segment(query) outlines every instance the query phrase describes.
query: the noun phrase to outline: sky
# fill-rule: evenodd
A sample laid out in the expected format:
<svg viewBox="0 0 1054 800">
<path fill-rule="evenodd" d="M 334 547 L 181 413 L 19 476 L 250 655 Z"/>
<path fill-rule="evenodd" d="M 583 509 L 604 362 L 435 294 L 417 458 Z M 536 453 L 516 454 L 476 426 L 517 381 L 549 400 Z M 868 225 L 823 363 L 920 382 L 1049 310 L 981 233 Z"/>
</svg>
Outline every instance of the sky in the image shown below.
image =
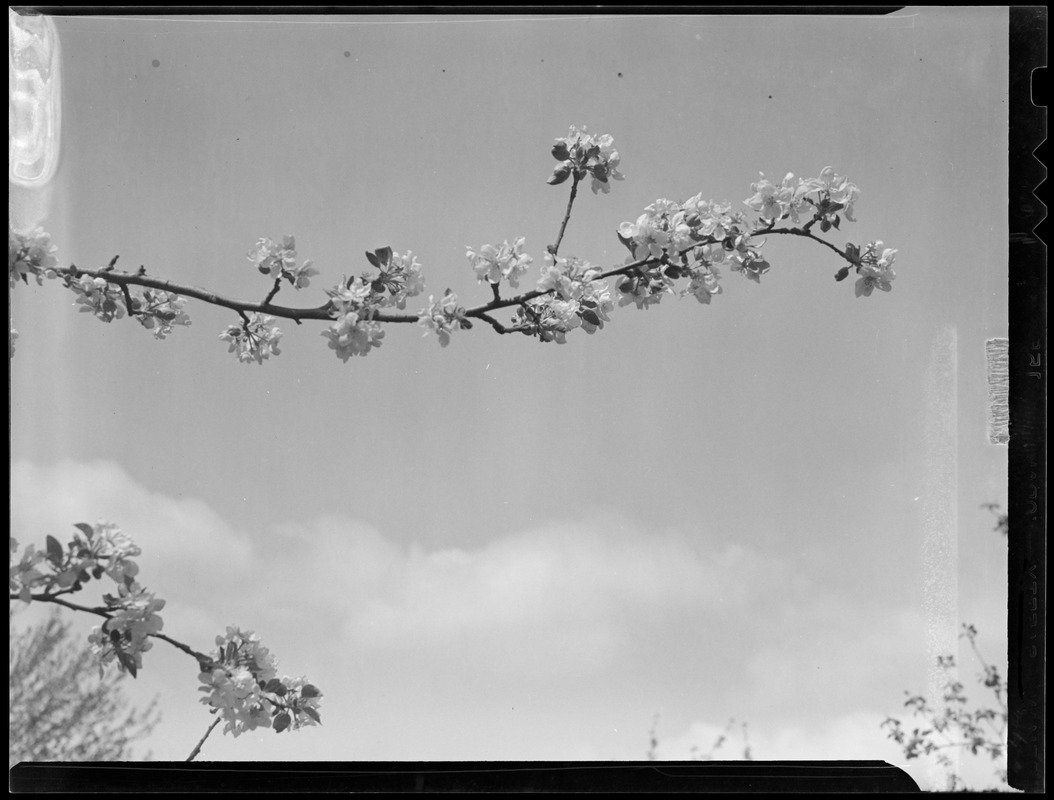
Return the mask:
<svg viewBox="0 0 1054 800">
<path fill-rule="evenodd" d="M 815 176 L 828 164 L 861 188 L 854 218 L 830 239 L 836 246 L 879 240 L 898 250 L 893 291 L 857 298 L 836 254 L 814 243 L 772 235 L 762 250 L 773 266 L 758 285 L 728 271 L 710 306 L 671 296 L 647 311 L 620 307 L 599 333 L 572 332 L 563 346 L 476 327 L 442 347 L 416 325 L 389 325 L 381 348 L 342 364 L 326 346 L 322 323 L 281 321 L 282 353 L 261 365 L 239 363 L 219 338 L 235 313 L 188 300 L 192 324 L 160 342 L 127 318 L 107 325 L 70 307 L 74 297 L 54 281 L 11 290 L 12 325 L 20 332 L 10 368 L 11 527 L 22 545 L 68 535 L 77 521 L 113 520 L 142 547 L 140 581 L 165 600 L 165 633 L 202 650 L 230 624 L 257 632 L 287 675 L 305 675 L 323 690 L 322 728 L 209 737 L 201 760 L 643 760 L 654 727 L 659 758 L 682 759 L 707 750 L 730 719 L 746 723 L 755 759 L 881 759 L 904 764 L 879 725 L 890 714 L 905 719 L 904 692 L 936 692 L 936 655 L 957 650 L 960 622 L 976 624 L 987 660 L 1006 665 L 1006 549 L 982 503 L 1006 503 L 1006 448 L 987 441 L 985 340 L 1007 336 L 1007 9 L 909 8 L 886 17 L 737 16 L 53 18 L 61 50 L 61 154 L 47 186 L 11 189 L 12 225 L 42 224 L 58 246 L 60 264 L 131 269 L 255 302 L 271 287 L 245 256 L 257 238 L 291 236 L 320 273 L 297 298 L 287 286 L 275 302 L 306 308 L 325 302 L 324 289 L 369 267 L 362 252 L 385 246 L 419 257 L 427 287 L 406 309 L 414 313 L 450 287 L 467 306 L 488 301 L 464 251 L 522 236 L 537 268 L 566 211 L 568 186 L 549 186 L 552 143 L 574 125 L 613 136 L 625 178 L 606 193 L 579 192 L 560 251 L 611 269 L 626 257 L 614 231 L 657 199 L 703 196 L 742 207 L 758 177 Z M 159 760 L 184 760 L 211 720 L 196 691 L 196 663 L 160 642 L 127 692 L 142 702 L 159 695 L 164 721 L 144 745 Z M 964 654 L 959 679 L 972 687 L 981 668 Z M 923 785 L 936 773 L 905 763 Z"/>
</svg>

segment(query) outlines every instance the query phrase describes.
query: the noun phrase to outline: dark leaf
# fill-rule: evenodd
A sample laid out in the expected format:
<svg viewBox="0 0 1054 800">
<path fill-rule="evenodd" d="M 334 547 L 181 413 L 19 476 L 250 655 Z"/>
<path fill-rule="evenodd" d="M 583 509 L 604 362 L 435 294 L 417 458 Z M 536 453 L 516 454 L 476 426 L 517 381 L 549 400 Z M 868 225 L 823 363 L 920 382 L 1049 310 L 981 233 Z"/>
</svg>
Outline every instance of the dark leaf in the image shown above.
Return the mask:
<svg viewBox="0 0 1054 800">
<path fill-rule="evenodd" d="M 581 314 L 582 319 L 593 325 L 598 326 L 601 324 L 601 320 L 595 312 L 591 310 L 584 310 Z"/>
<path fill-rule="evenodd" d="M 321 692 L 314 686 L 310 684 L 307 684 L 301 688 L 301 697 L 310 698 L 321 696 Z"/>
<path fill-rule="evenodd" d="M 47 535 L 46 540 L 47 558 L 57 567 L 61 565 L 63 558 L 63 550 L 61 545 L 57 539 L 50 535 Z"/>
<path fill-rule="evenodd" d="M 265 684 L 261 681 L 261 687 L 264 691 L 271 692 L 275 692 L 279 686 L 283 685 L 281 680 L 277 678 L 273 678 L 269 680 Z"/>
<path fill-rule="evenodd" d="M 831 227 L 831 223 L 825 218 L 821 222 L 821 232 L 825 232 L 829 231 Z"/>
<path fill-rule="evenodd" d="M 377 256 L 367 250 L 365 253 L 367 259 L 374 267 L 381 268 L 381 264 Z"/>
<path fill-rule="evenodd" d="M 120 662 L 131 675 L 133 679 L 137 677 L 137 666 L 134 657 L 122 650 L 118 649 L 117 652 L 117 656 Z"/>
<path fill-rule="evenodd" d="M 570 153 L 567 144 L 562 141 L 557 141 L 552 148 L 552 154 L 557 161 L 564 161 L 570 159 Z"/>
<path fill-rule="evenodd" d="M 391 262 L 393 252 L 391 246 L 386 246 L 375 250 L 375 253 L 382 267 L 387 267 Z"/>
<path fill-rule="evenodd" d="M 90 542 L 94 534 L 94 530 L 92 526 L 86 523 L 78 523 L 73 526 L 79 529 L 84 534 Z"/>
<path fill-rule="evenodd" d="M 843 267 L 839 269 L 835 276 L 835 281 L 842 281 L 848 276 L 850 271 L 849 267 Z"/>
<path fill-rule="evenodd" d="M 606 166 L 601 164 L 598 164 L 590 170 L 594 178 L 599 182 L 606 183 L 608 179 L 608 170 Z"/>
<path fill-rule="evenodd" d="M 317 723 L 321 724 L 320 716 L 313 708 L 307 707 L 300 709 Z"/>
<path fill-rule="evenodd" d="M 840 225 L 840 218 L 837 214 L 834 218 L 833 223 L 833 227 L 837 229 L 839 229 Z"/>
<path fill-rule="evenodd" d="M 283 712 L 274 718 L 273 726 L 276 733 L 280 733 L 289 727 L 291 719 L 288 713 Z"/>
</svg>

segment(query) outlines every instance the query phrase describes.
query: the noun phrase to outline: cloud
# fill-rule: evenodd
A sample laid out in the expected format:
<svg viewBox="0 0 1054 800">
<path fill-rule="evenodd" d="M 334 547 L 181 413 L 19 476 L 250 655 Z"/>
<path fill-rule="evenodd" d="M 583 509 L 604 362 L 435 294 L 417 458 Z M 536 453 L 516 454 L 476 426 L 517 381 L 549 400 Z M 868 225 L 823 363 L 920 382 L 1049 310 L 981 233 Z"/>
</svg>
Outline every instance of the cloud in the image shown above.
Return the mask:
<svg viewBox="0 0 1054 800">
<path fill-rule="evenodd" d="M 245 628 L 279 628 L 272 649 L 284 643 L 301 648 L 305 620 L 327 633 L 324 646 L 335 647 L 333 633 L 358 652 L 417 655 L 431 664 L 461 669 L 467 661 L 472 670 L 533 679 L 598 673 L 630 654 L 643 632 L 660 629 L 674 620 L 726 613 L 748 601 L 746 586 L 772 565 L 741 547 L 708 548 L 683 532 L 645 533 L 614 519 L 571 520 L 495 536 L 489 544 L 473 549 L 429 549 L 423 544 L 400 545 L 363 522 L 326 514 L 313 520 L 277 523 L 269 530 L 241 531 L 201 501 L 150 491 L 112 461 L 77 462 L 66 460 L 47 467 L 19 461 L 12 468 L 12 529 L 24 545 L 50 533 L 62 539 L 75 522 L 106 518 L 116 523 L 142 547 L 142 582 L 167 600 L 166 630 L 209 626 L 205 645 L 235 617 Z"/>
</svg>

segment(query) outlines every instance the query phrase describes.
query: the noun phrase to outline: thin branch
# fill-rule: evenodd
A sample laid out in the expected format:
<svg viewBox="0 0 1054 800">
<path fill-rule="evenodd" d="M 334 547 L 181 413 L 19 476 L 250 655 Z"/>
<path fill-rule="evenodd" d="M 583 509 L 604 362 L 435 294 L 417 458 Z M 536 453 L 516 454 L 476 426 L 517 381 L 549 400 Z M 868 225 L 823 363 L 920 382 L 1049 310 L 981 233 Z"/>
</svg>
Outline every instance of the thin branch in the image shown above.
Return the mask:
<svg viewBox="0 0 1054 800">
<path fill-rule="evenodd" d="M 101 270 L 82 270 L 72 265 L 68 268 L 59 267 L 53 268 L 58 275 L 75 278 L 86 275 L 93 278 L 97 277 L 119 286 L 138 286 L 157 289 L 193 298 L 203 302 L 237 311 L 257 312 L 295 320 L 306 319 L 331 320 L 329 313 L 329 302 L 319 307 L 307 309 L 299 309 L 273 305 L 269 303 L 254 303 L 230 299 L 206 290 L 144 275 Z"/>
<path fill-rule="evenodd" d="M 246 320 L 248 313 L 254 312 L 292 320 L 298 324 L 305 320 L 332 321 L 330 302 L 311 308 L 294 308 L 270 304 L 280 283 L 276 278 L 274 287 L 263 303 L 241 301 L 225 297 L 204 289 L 148 276 L 141 270 L 136 273 L 110 271 L 106 268 L 95 270 L 81 270 L 71 263 L 71 267 L 58 267 L 54 269 L 58 275 L 69 278 L 84 276 L 103 279 L 122 288 L 127 295 L 127 286 L 140 286 L 165 291 L 236 311 Z M 466 310 L 465 316 L 485 320 L 500 333 L 509 332 L 505 326 L 497 325 L 488 318 L 490 312 L 503 308 L 523 305 L 529 300 L 552 293 L 556 290 L 532 290 L 511 298 L 501 298 L 497 285 L 492 284 L 493 300 Z M 777 234 L 792 235 L 814 240 L 829 248 L 851 264 L 858 264 L 847 253 L 829 242 L 814 235 L 806 228 L 773 228 L 771 224 L 747 235 Z M 627 274 L 639 269 L 664 263 L 662 258 L 650 257 L 619 266 L 603 272 L 595 280 Z M 386 313 L 375 310 L 371 319 L 385 323 L 416 323 L 421 317 L 417 314 Z M 556 257 L 576 194 L 578 179 L 573 184 L 567 209 L 556 244 L 549 246 L 548 251 Z M 706 237 L 680 253 L 688 253 L 697 247 L 719 242 L 712 237 Z"/>
<path fill-rule="evenodd" d="M 759 233 L 770 234 L 786 234 L 799 236 L 813 240 L 822 244 L 829 248 L 838 254 L 844 259 L 854 265 L 858 263 L 849 257 L 847 253 L 829 242 L 816 236 L 808 230 L 812 223 L 811 222 L 803 228 L 772 228 L 759 231 Z"/>
<path fill-rule="evenodd" d="M 274 285 L 273 287 L 263 301 L 263 306 L 268 306 L 281 288 L 281 277 L 275 279 Z"/>
<path fill-rule="evenodd" d="M 573 204 L 576 198 L 577 192 L 577 187 L 581 179 L 577 173 L 573 174 L 573 179 L 567 207 L 555 244 L 549 246 L 548 252 L 555 258 L 563 238 L 571 213 Z"/>
<path fill-rule="evenodd" d="M 222 718 L 218 717 L 213 720 L 213 721 L 203 736 L 199 741 L 186 760 L 188 762 L 192 761 L 200 752 L 205 741 L 211 733 L 214 728 L 218 725 Z"/>
<path fill-rule="evenodd" d="M 55 603 L 74 610 L 93 614 L 108 619 L 113 619 L 112 610 L 104 607 L 87 607 L 61 599 L 54 594 L 43 593 L 30 596 L 32 600 Z M 158 633 L 151 633 L 147 636 L 162 640 L 193 657 L 199 662 L 212 662 L 211 657 L 199 652 L 184 644 L 164 634 Z M 14 600 L 20 599 L 20 595 L 12 594 L 9 599 Z"/>
</svg>

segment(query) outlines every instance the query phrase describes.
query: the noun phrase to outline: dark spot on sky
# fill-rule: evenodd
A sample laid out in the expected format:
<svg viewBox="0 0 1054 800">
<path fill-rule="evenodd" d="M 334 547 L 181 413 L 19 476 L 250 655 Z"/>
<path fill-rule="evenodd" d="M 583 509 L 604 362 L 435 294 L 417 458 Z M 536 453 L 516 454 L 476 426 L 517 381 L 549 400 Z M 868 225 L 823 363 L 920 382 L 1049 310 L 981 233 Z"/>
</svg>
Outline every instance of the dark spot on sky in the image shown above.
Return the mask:
<svg viewBox="0 0 1054 800">
<path fill-rule="evenodd" d="M 444 69 L 441 71 L 444 73 L 447 71 Z"/>
<path fill-rule="evenodd" d="M 350 51 L 345 50 L 343 54 L 346 58 L 350 57 Z"/>
<path fill-rule="evenodd" d="M 622 72 L 618 72 L 617 75 L 620 78 L 624 77 Z"/>
<path fill-rule="evenodd" d="M 157 58 L 152 61 L 152 66 L 156 68 L 160 66 L 160 62 Z"/>
<path fill-rule="evenodd" d="M 772 95 L 768 95 L 768 99 L 772 99 L 773 97 Z"/>
</svg>

